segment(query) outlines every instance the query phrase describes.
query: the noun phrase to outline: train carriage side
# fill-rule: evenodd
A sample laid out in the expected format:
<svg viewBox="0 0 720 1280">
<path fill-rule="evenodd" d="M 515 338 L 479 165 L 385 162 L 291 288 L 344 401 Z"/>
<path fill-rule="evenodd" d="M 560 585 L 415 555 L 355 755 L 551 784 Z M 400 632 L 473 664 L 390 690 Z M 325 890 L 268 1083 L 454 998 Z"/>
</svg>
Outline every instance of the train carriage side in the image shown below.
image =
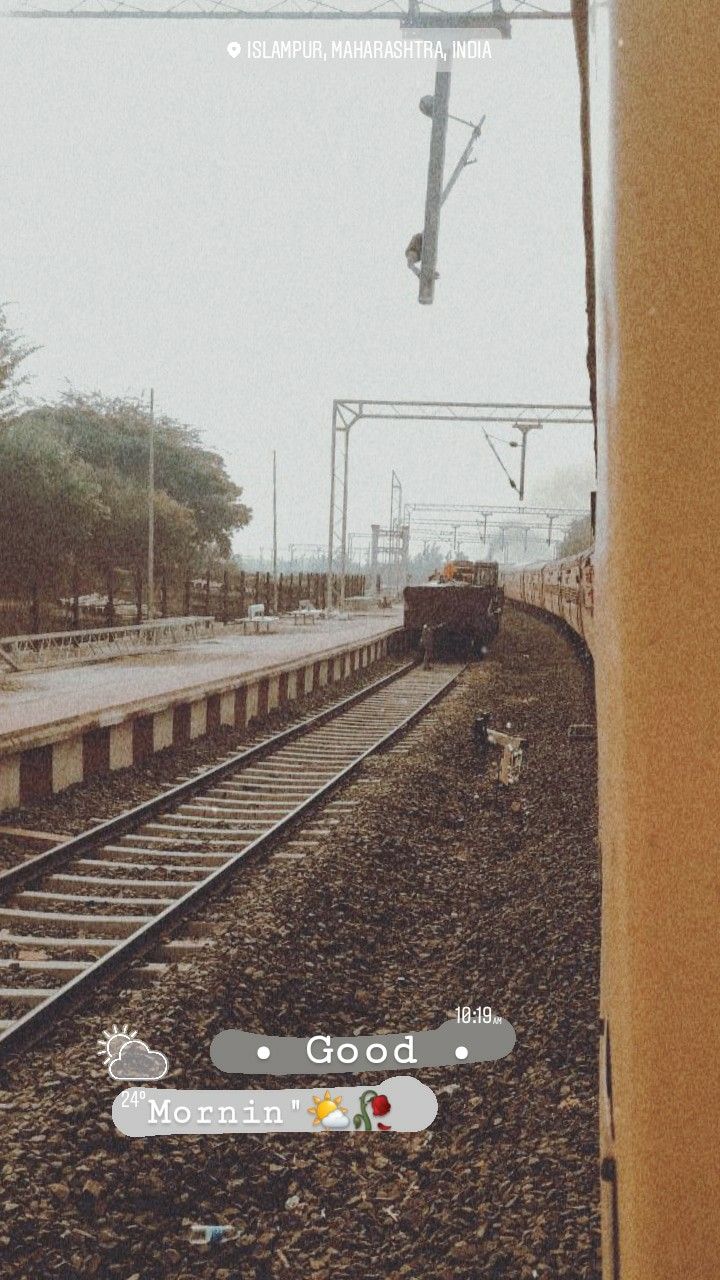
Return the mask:
<svg viewBox="0 0 720 1280">
<path fill-rule="evenodd" d="M 594 571 L 593 552 L 589 550 L 557 561 L 521 566 L 502 567 L 500 577 L 501 583 L 507 597 L 549 613 L 561 619 L 586 642 L 592 654 L 594 643 Z"/>
</svg>

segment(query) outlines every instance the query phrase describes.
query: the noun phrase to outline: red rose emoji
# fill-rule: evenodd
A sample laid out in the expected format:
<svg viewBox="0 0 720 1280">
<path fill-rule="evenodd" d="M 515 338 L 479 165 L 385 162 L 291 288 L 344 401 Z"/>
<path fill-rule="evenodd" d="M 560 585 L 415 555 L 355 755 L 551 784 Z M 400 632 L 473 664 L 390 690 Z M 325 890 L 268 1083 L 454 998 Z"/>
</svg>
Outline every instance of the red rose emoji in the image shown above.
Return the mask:
<svg viewBox="0 0 720 1280">
<path fill-rule="evenodd" d="M 386 1095 L 376 1095 L 371 1101 L 371 1105 L 374 1116 L 383 1116 L 388 1114 L 391 1108 L 391 1105 Z"/>
</svg>

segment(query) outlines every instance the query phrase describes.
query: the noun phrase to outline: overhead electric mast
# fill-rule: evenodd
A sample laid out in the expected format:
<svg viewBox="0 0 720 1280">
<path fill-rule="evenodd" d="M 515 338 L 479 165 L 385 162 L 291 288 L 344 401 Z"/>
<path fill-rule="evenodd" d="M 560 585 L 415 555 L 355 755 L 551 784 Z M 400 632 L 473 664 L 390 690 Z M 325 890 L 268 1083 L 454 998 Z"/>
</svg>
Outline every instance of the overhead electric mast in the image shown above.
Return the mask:
<svg viewBox="0 0 720 1280">
<path fill-rule="evenodd" d="M 349 445 L 351 429 L 360 421 L 377 420 L 400 422 L 444 422 L 484 424 L 502 424 L 520 429 L 524 425 L 552 425 L 593 426 L 591 406 L 579 404 L 535 404 L 432 401 L 368 400 L 336 399 L 333 404 L 331 444 L 330 498 L 326 602 L 332 605 L 334 590 L 334 574 L 338 575 L 340 608 L 344 603 L 344 581 L 347 553 L 347 533 L 349 478 Z"/>
<path fill-rule="evenodd" d="M 529 0 L 507 0 L 507 8 L 501 9 L 495 0 L 480 0 L 480 5 L 463 0 L 454 9 L 449 0 L 407 0 L 381 0 L 378 5 L 368 4 L 367 0 L 337 0 L 333 3 L 321 3 L 317 0 L 278 0 L 277 4 L 262 0 L 246 0 L 244 4 L 223 3 L 221 7 L 216 0 L 151 0 L 143 4 L 128 0 L 27 0 L 18 8 L 12 0 L 0 0 L 0 16 L 26 18 L 69 18 L 86 20 L 116 18 L 131 20 L 162 19 L 175 20 L 311 20 L 315 22 L 346 20 L 398 22 L 403 29 L 437 30 L 443 28 L 497 29 L 501 22 L 509 32 L 511 23 L 520 20 L 566 20 L 572 17 L 567 0 L 543 0 L 542 4 Z"/>
</svg>

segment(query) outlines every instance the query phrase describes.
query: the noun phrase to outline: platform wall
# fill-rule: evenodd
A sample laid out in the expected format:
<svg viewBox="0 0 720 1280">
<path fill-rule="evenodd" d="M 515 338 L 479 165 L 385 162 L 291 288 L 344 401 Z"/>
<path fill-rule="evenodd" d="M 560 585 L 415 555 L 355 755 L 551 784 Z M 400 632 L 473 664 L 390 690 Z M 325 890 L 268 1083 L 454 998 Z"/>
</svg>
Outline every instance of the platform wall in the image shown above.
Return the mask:
<svg viewBox="0 0 720 1280">
<path fill-rule="evenodd" d="M 72 719 L 41 730 L 18 735 L 0 751 L 0 813 L 44 800 L 72 785 L 139 764 L 157 752 L 180 746 L 214 732 L 224 726 L 242 730 L 253 722 L 260 722 L 273 710 L 297 701 L 327 685 L 341 683 L 392 654 L 403 652 L 404 632 L 399 629 L 370 642 L 336 650 L 317 659 L 271 669 L 209 686 L 179 692 L 177 696 L 116 708 L 93 718 Z"/>
</svg>

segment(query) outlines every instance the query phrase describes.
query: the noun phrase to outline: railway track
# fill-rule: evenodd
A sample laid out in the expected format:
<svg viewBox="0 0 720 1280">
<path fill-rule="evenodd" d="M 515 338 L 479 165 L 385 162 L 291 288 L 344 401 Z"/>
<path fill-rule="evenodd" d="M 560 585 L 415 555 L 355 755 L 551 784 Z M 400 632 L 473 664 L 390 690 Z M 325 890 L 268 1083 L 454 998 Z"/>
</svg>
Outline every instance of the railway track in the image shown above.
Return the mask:
<svg viewBox="0 0 720 1280">
<path fill-rule="evenodd" d="M 204 944 L 192 938 L 172 939 L 200 903 L 236 873 L 242 861 L 299 825 L 371 754 L 395 739 L 451 687 L 462 668 L 441 666 L 425 671 L 410 663 L 310 717 L 254 744 L 147 802 L 0 874 L 0 1059 L 44 1035 L 48 1024 L 138 957 L 157 957 L 156 962 L 181 962 Z"/>
</svg>

